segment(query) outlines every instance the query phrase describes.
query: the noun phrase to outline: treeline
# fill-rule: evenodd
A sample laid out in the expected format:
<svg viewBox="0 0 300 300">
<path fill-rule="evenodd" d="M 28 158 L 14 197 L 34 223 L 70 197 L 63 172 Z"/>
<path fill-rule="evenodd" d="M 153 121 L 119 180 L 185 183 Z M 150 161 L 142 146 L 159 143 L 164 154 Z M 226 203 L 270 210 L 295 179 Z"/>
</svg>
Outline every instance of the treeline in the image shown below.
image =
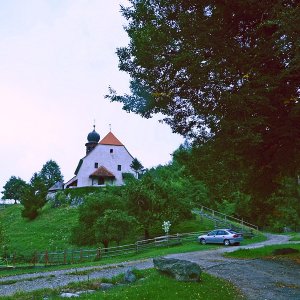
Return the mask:
<svg viewBox="0 0 300 300">
<path fill-rule="evenodd" d="M 2 199 L 15 199 L 16 203 L 18 199 L 23 206 L 22 217 L 32 220 L 36 218 L 42 208 L 46 203 L 46 198 L 49 188 L 57 182 L 63 182 L 63 177 L 61 173 L 60 168 L 56 162 L 52 160 L 48 160 L 42 167 L 40 171 L 34 173 L 28 183 L 21 178 L 15 176 L 11 176 L 4 186 L 2 193 L 3 194 Z"/>
</svg>

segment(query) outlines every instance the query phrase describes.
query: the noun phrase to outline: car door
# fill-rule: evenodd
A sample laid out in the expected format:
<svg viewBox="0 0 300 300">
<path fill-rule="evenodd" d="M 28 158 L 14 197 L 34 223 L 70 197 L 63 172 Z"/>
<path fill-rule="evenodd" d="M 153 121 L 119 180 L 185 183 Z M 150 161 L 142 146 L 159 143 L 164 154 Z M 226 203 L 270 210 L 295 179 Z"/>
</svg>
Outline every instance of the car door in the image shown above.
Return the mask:
<svg viewBox="0 0 300 300">
<path fill-rule="evenodd" d="M 219 230 L 217 233 L 216 238 L 216 242 L 219 243 L 223 243 L 224 239 L 226 239 L 226 235 L 227 233 L 223 230 Z"/>
<path fill-rule="evenodd" d="M 217 231 L 216 230 L 209 232 L 207 235 L 207 243 L 216 243 L 216 241 Z"/>
</svg>

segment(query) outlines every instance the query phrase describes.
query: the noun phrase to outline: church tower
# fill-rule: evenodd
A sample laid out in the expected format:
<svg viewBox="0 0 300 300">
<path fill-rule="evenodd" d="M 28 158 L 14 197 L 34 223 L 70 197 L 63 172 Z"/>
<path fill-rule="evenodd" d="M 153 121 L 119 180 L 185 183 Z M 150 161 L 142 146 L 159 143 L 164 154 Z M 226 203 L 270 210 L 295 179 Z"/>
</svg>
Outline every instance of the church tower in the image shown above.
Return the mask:
<svg viewBox="0 0 300 300">
<path fill-rule="evenodd" d="M 97 145 L 100 139 L 100 135 L 95 131 L 95 125 L 92 126 L 94 127 L 93 131 L 88 134 L 87 138 L 88 142 L 85 144 L 86 148 L 86 155 L 92 151 Z"/>
</svg>

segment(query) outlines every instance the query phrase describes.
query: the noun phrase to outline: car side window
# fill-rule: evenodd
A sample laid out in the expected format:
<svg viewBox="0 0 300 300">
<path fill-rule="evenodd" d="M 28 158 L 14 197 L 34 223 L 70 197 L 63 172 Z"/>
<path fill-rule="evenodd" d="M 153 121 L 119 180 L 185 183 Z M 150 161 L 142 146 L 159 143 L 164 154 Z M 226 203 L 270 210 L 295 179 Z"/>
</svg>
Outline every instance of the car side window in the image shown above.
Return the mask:
<svg viewBox="0 0 300 300">
<path fill-rule="evenodd" d="M 210 236 L 217 235 L 217 231 L 213 231 L 209 233 Z"/>
<path fill-rule="evenodd" d="M 227 235 L 227 232 L 221 230 L 217 232 L 219 233 L 216 235 Z"/>
</svg>

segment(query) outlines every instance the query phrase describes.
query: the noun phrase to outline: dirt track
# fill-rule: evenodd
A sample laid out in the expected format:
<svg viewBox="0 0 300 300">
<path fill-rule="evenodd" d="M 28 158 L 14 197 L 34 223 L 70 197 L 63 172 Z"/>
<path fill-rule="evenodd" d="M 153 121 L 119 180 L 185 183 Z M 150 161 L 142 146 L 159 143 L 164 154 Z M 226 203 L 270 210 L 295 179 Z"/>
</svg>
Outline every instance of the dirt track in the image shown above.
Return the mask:
<svg viewBox="0 0 300 300">
<path fill-rule="evenodd" d="M 235 250 L 239 248 L 254 248 L 272 244 L 279 244 L 287 242 L 288 237 L 276 235 L 269 235 L 269 239 L 264 242 L 246 246 L 232 247 L 223 247 L 216 250 L 204 251 L 169 255 L 166 257 L 173 257 L 193 261 L 200 265 L 205 272 L 212 274 L 230 281 L 242 290 L 247 299 L 252 300 L 269 299 L 267 300 L 296 299 L 300 299 L 300 265 L 284 262 L 260 260 L 242 260 L 223 258 L 222 253 Z M 44 273 L 26 274 L 0 278 L 0 282 L 12 280 L 17 281 L 12 284 L 0 284 L 0 296 L 11 295 L 18 291 L 31 291 L 43 288 L 55 288 L 64 286 L 70 282 L 79 281 L 90 279 L 107 277 L 108 278 L 124 272 L 129 266 L 138 269 L 153 268 L 152 258 L 141 261 L 134 261 L 125 263 L 106 266 L 90 267 L 48 272 Z M 92 270 L 88 275 L 71 275 L 70 273 L 78 272 L 83 270 Z"/>
<path fill-rule="evenodd" d="M 223 257 L 221 253 L 233 251 L 239 248 L 257 248 L 266 245 L 286 243 L 289 237 L 277 235 L 269 235 L 269 239 L 264 242 L 246 246 L 222 248 L 214 251 L 208 251 L 188 253 L 167 256 L 171 257 L 189 260 L 195 262 L 201 266 L 205 272 L 228 280 L 242 290 L 247 299 L 252 300 L 268 299 L 269 300 L 277 300 L 290 299 L 288 300 L 300 299 L 300 266 L 290 262 L 280 261 L 272 261 L 259 259 L 245 260 L 232 259 Z"/>
</svg>

